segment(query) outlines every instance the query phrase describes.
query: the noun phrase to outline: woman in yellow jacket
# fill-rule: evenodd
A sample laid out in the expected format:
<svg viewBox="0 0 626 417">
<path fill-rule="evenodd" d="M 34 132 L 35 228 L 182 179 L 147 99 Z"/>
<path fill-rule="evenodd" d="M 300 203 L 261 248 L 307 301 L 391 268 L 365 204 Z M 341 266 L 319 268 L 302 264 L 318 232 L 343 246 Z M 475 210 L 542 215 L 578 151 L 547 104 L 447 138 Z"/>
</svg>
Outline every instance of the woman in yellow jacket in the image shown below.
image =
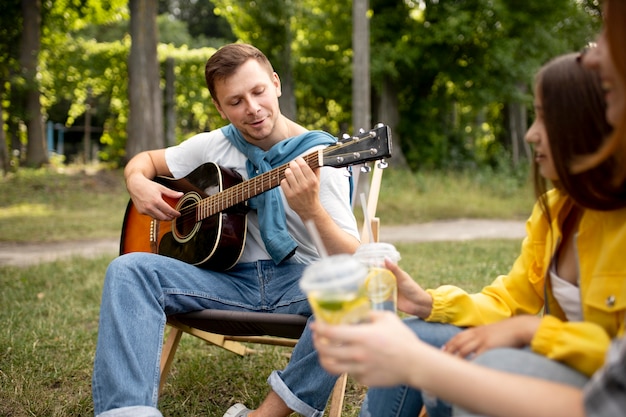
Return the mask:
<svg viewBox="0 0 626 417">
<path fill-rule="evenodd" d="M 422 341 L 456 355 L 469 358 L 493 348 L 522 348 L 531 356 L 552 359 L 564 369 L 564 375 L 557 377 L 580 387 L 602 364 L 611 339 L 623 335 L 626 306 L 626 187 L 616 193 L 612 181 L 616 160 L 612 158 L 592 169 L 573 175 L 570 168 L 579 156 L 595 153 L 611 130 L 605 119 L 605 104 L 599 77 L 579 64 L 576 53 L 553 59 L 538 72 L 535 82 L 535 120 L 525 137 L 534 148 L 535 190 L 539 198 L 527 223 L 527 236 L 523 241 L 521 254 L 508 274 L 499 277 L 479 293 L 469 294 L 458 287 L 446 285 L 425 291 L 405 272 L 391 264 L 398 279 L 398 309 L 415 316 L 404 321 Z M 369 388 L 360 416 L 416 416 L 424 403 L 430 417 L 450 416 L 452 411 L 449 405 L 408 386 L 390 388 Z M 505 365 L 507 371 L 532 366 L 530 361 Z M 549 192 L 548 181 L 554 186 Z"/>
<path fill-rule="evenodd" d="M 469 361 L 442 352 L 422 342 L 391 313 L 374 312 L 368 324 L 332 326 L 316 321 L 311 327 L 321 363 L 327 371 L 338 374 L 348 372 L 363 384 L 382 386 L 405 384 L 431 392 L 480 415 L 511 417 L 565 416 L 611 417 L 623 415 L 626 407 L 626 339 L 623 335 L 624 289 L 624 223 L 620 209 L 609 213 L 586 210 L 578 224 L 577 257 L 579 268 L 581 301 L 578 308 L 568 305 L 563 308 L 556 301 L 562 297 L 543 276 L 554 252 L 548 249 L 550 245 L 558 248 L 565 238 L 559 220 L 546 232 L 540 223 L 545 211 L 535 210 L 528 223 L 529 238 L 525 241 L 523 254 L 509 275 L 522 274 L 527 265 L 533 265 L 539 271 L 522 296 L 529 299 L 543 296 L 548 300 L 547 315 L 541 320 L 529 343 L 533 349 L 499 348 L 491 349 Z M 613 181 L 602 182 L 609 185 L 593 198 L 574 198 L 581 202 L 603 200 L 595 209 L 612 206 L 617 209 L 624 200 L 626 171 L 626 151 L 626 4 L 623 0 L 603 0 L 605 29 L 599 37 L 597 47 L 584 56 L 585 65 L 601 74 L 607 100 L 606 116 L 614 130 L 599 152 L 574 164 L 576 172 L 581 172 L 608 158 L 612 159 Z M 523 314 L 499 322 L 504 330 L 491 337 L 491 345 L 510 345 L 520 328 L 518 321 L 528 321 Z M 581 381 L 586 377 L 563 363 L 569 363 L 585 372 L 594 366 L 597 351 L 602 350 L 608 335 L 618 335 L 607 352 L 605 363 L 582 389 Z M 563 218 L 571 209 L 571 203 L 564 194 L 550 192 L 549 205 L 552 218 Z M 509 277 L 499 279 L 491 293 L 498 297 L 508 290 Z M 499 324 L 476 327 L 458 336 L 480 329 L 488 329 L 486 339 Z M 459 293 L 457 301 L 475 311 L 465 294 Z M 397 270 L 398 275 L 408 289 L 413 288 L 407 275 Z M 579 182 L 581 192 L 593 190 L 583 178 Z M 581 323 L 568 317 L 579 312 L 586 322 Z M 490 313 L 478 312 L 495 318 L 502 313 L 501 307 Z M 548 248 L 541 240 L 542 233 L 550 233 Z M 455 416 L 470 416 L 462 410 L 456 410 Z M 443 314 L 442 319 L 454 319 L 453 315 Z M 452 340 L 445 345 L 451 350 Z M 571 84 L 575 91 L 580 84 Z M 414 295 L 424 294 L 419 291 L 413 291 Z M 525 301 L 520 310 L 528 307 Z M 544 93 L 542 87 L 535 93 Z M 576 117 L 570 119 L 576 125 Z M 559 358 L 562 362 L 547 358 Z"/>
</svg>

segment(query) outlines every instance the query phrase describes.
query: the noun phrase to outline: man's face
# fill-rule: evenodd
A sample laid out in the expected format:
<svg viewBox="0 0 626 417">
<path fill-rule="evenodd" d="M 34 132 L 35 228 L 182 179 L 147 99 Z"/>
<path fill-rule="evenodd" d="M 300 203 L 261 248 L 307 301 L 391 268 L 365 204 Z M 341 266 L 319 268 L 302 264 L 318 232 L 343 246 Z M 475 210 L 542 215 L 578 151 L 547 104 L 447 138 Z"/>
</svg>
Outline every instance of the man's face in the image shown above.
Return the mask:
<svg viewBox="0 0 626 417">
<path fill-rule="evenodd" d="M 222 117 L 230 121 L 242 134 L 247 141 L 266 150 L 281 139 L 274 134 L 277 121 L 280 115 L 278 100 L 281 94 L 280 81 L 276 73 L 270 73 L 255 60 L 251 59 L 245 63 L 232 75 L 226 79 L 218 80 L 215 85 L 216 100 L 213 101 Z"/>
</svg>

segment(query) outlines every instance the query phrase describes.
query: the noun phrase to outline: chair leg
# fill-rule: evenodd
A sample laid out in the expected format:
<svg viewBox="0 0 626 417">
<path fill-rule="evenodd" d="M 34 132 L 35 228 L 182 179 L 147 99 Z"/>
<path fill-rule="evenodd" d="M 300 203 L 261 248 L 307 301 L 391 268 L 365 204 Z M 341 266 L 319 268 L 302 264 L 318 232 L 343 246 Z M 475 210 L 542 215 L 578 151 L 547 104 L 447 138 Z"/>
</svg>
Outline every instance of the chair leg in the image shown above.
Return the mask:
<svg viewBox="0 0 626 417">
<path fill-rule="evenodd" d="M 175 327 L 171 327 L 168 337 L 163 347 L 160 364 L 160 374 L 159 393 L 161 393 L 170 370 L 177 349 L 182 335 L 183 331 Z"/>
<path fill-rule="evenodd" d="M 227 337 L 223 335 L 208 332 L 195 328 L 183 324 L 170 317 L 168 320 L 168 325 L 181 331 L 192 335 L 209 343 L 230 351 L 239 355 L 244 356 L 249 353 L 253 352 L 241 343 L 227 339 Z"/>
<path fill-rule="evenodd" d="M 347 374 L 342 374 L 337 380 L 332 393 L 331 400 L 330 408 L 328 416 L 331 417 L 340 417 L 342 412 L 345 393 L 346 389 L 347 379 Z"/>
</svg>

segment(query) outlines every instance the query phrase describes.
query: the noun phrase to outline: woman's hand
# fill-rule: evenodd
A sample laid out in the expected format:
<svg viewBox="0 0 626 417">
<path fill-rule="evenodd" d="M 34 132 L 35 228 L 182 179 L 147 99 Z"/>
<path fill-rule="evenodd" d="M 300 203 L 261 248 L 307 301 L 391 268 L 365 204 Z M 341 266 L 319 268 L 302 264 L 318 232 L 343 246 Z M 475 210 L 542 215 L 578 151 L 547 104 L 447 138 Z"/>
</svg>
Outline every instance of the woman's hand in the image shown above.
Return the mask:
<svg viewBox="0 0 626 417">
<path fill-rule="evenodd" d="M 396 277 L 398 289 L 398 295 L 397 306 L 398 310 L 424 319 L 430 315 L 432 308 L 432 297 L 418 283 L 414 281 L 412 277 L 393 262 L 386 260 L 386 266 Z"/>
<path fill-rule="evenodd" d="M 330 325 L 318 320 L 312 323 L 313 338 L 322 366 L 329 372 L 335 374 L 349 373 L 358 381 L 363 384 L 373 386 L 390 386 L 407 383 L 412 366 L 407 366 L 411 351 L 423 345 L 412 331 L 393 313 L 376 311 L 370 314 L 371 322 L 354 325 Z"/>
<path fill-rule="evenodd" d="M 480 326 L 468 329 L 456 335 L 447 342 L 443 349 L 446 352 L 463 357 L 473 354 L 479 354 L 487 350 L 499 347 L 521 347 L 529 345 L 540 324 L 540 317 L 531 315 L 522 315 L 506 319 L 496 323 L 488 325 Z"/>
</svg>

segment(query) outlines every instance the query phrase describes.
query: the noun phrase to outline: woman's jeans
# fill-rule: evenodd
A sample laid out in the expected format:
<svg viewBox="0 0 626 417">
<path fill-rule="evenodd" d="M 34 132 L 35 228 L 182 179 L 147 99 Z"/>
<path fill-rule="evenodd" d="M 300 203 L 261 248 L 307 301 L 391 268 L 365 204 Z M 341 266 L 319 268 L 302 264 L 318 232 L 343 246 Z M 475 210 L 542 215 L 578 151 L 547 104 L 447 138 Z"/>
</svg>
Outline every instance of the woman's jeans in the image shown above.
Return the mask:
<svg viewBox="0 0 626 417">
<path fill-rule="evenodd" d="M 416 417 L 424 404 L 426 406 L 429 417 L 437 417 L 450 416 L 452 412 L 451 406 L 441 401 L 425 396 L 426 402 L 422 396 L 422 392 L 407 386 L 399 386 L 390 388 L 369 388 L 360 412 L 360 417 Z M 463 329 L 453 325 L 427 322 L 417 318 L 411 318 L 404 321 L 422 341 L 438 348 L 442 347 L 449 340 Z"/>
<path fill-rule="evenodd" d="M 574 386 L 581 387 L 588 381 L 588 377 L 565 365 L 547 358 L 545 356 L 534 353 L 528 349 L 498 348 L 486 352 L 476 357 L 473 361 L 478 364 L 494 369 L 512 373 L 535 377 L 542 379 Z M 473 417 L 477 416 L 459 408 L 454 407 L 454 416 Z"/>
<path fill-rule="evenodd" d="M 171 258 L 147 253 L 130 253 L 117 258 L 109 265 L 104 282 L 92 386 L 95 414 L 105 416 L 161 416 L 157 409 L 160 358 L 167 315 L 210 309 L 288 313 L 311 316 L 311 308 L 299 287 L 298 282 L 306 265 L 287 262 L 277 266 L 270 260 L 238 265 L 229 271 L 218 272 L 201 269 Z M 317 362 L 316 353 L 305 350 L 300 355 L 296 347 L 289 365 L 280 373 L 274 373 L 268 378 L 273 389 L 295 411 L 306 416 L 320 415 L 326 404 L 335 378 L 323 371 Z M 330 385 L 328 389 L 320 391 L 316 388 L 325 383 Z M 310 332 L 306 331 L 304 337 L 310 337 Z"/>
</svg>

